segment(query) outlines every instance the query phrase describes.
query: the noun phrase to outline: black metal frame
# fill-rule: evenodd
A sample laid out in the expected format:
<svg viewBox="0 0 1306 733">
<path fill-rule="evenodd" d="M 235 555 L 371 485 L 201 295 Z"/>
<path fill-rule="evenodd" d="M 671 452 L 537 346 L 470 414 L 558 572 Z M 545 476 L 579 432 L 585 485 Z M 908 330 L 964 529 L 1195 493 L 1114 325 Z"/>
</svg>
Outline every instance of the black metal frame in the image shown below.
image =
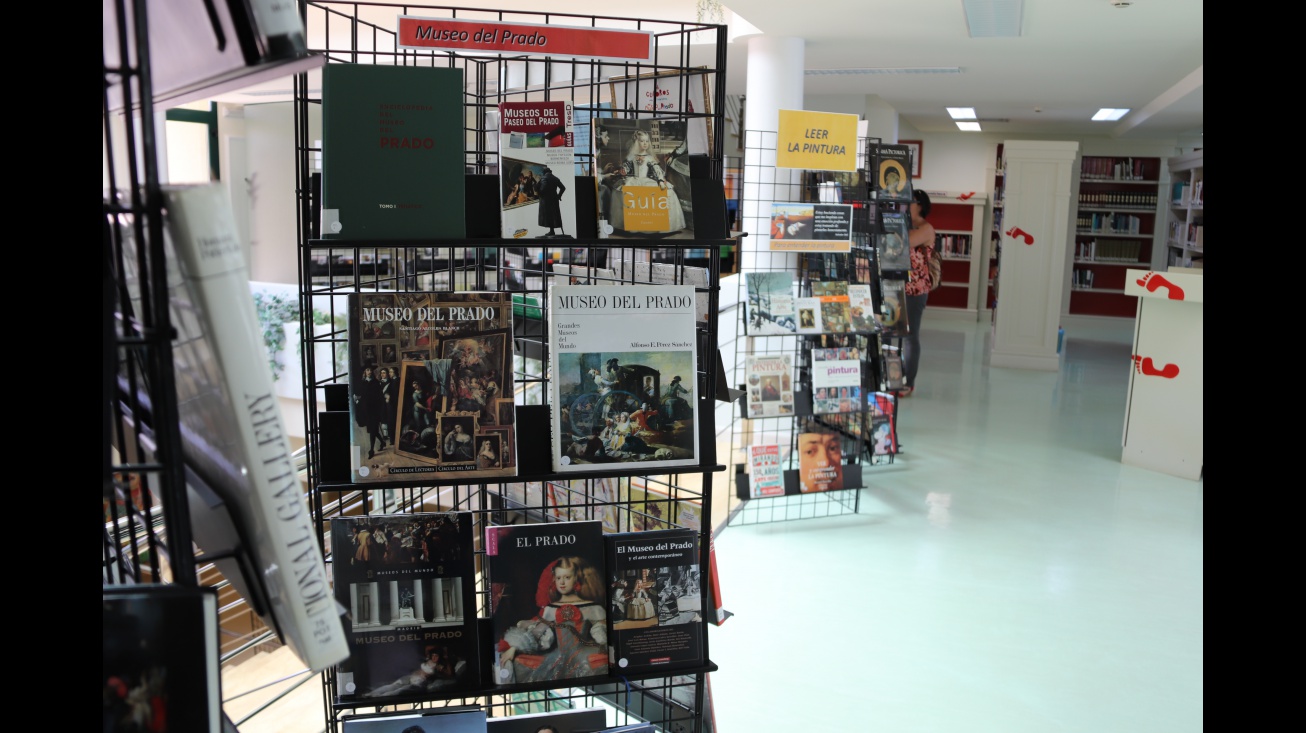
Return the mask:
<svg viewBox="0 0 1306 733">
<path fill-rule="evenodd" d="M 310 503 L 318 522 L 345 515 L 443 510 L 471 510 L 477 535 L 490 523 L 559 521 L 558 511 L 593 518 L 614 503 L 622 532 L 634 528 L 636 519 L 650 519 L 642 502 L 632 500 L 631 487 L 637 482 L 659 486 L 675 518 L 683 507 L 700 509 L 700 567 L 708 569 L 712 518 L 712 474 L 726 467 L 716 464 L 714 398 L 717 392 L 717 318 L 721 245 L 731 245 L 722 224 L 720 238 L 658 241 L 581 237 L 567 242 L 470 237 L 457 240 L 402 240 L 362 247 L 318 238 L 319 182 L 311 164 L 316 149 L 309 134 L 310 113 L 320 106 L 320 93 L 310 89 L 307 73 L 295 77 L 294 123 L 296 141 L 301 332 L 305 335 L 303 367 Z M 347 367 L 334 359 L 332 374 L 317 374 L 314 352 L 348 342 L 343 329 L 314 335 L 311 316 L 315 308 L 332 317 L 342 313 L 340 296 L 356 292 L 417 289 L 510 291 L 522 301 L 514 322 L 518 435 L 536 430 L 547 436 L 548 284 L 555 253 L 559 262 L 590 268 L 617 260 L 670 261 L 682 283 L 690 263 L 701 263 L 708 271 L 707 286 L 697 288 L 709 301 L 709 321 L 699 326 L 700 465 L 672 474 L 650 478 L 634 468 L 602 473 L 618 483 L 616 502 L 597 501 L 586 486 L 599 475 L 556 474 L 538 452 L 520 450 L 518 482 L 545 481 L 569 500 L 563 504 L 531 506 L 509 500 L 505 483 L 416 480 L 359 485 L 327 483 L 323 478 L 323 451 L 342 437 L 321 425 L 319 414 L 347 382 Z M 448 7 L 322 1 L 305 4 L 309 37 L 346 38 L 312 50 L 333 62 L 462 67 L 467 85 L 465 106 L 476 120 L 464 130 L 468 176 L 485 176 L 498 165 L 486 113 L 500 102 L 536 98 L 572 101 L 576 108 L 594 110 L 609 76 L 658 73 L 709 74 L 713 112 L 683 113 L 679 118 L 706 117 L 714 120 L 710 176 L 721 180 L 726 36 L 724 26 L 565 14 L 473 10 Z M 397 14 L 652 30 L 660 40 L 654 64 L 616 64 L 585 60 L 484 56 L 393 49 Z M 666 731 L 701 733 L 710 729 L 705 674 L 714 670 L 705 633 L 703 666 L 580 686 L 545 684 L 479 690 L 451 698 L 433 697 L 420 708 L 479 703 L 494 717 L 517 711 L 591 706 L 601 699 L 624 711 L 625 722 L 649 721 Z M 329 733 L 338 733 L 342 714 L 367 712 L 376 705 L 337 703 L 335 671 L 323 672 L 325 720 Z M 706 72 L 690 64 L 693 34 L 705 34 L 716 46 Z M 365 252 L 394 264 L 391 268 L 331 267 L 338 253 L 357 264 Z M 478 571 L 477 604 L 480 618 L 489 616 L 489 581 Z M 526 79 L 543 79 L 528 89 L 499 89 L 510 70 Z M 594 277 L 634 285 L 633 267 L 615 278 Z M 704 594 L 703 619 L 715 618 L 709 594 Z M 585 165 L 593 156 L 578 149 L 577 162 Z M 321 255 L 327 255 L 328 271 L 322 273 Z"/>
<path fill-rule="evenodd" d="M 764 417 L 748 416 L 745 400 L 740 400 L 731 427 L 732 468 L 728 525 L 737 526 L 854 514 L 860 511 L 861 490 L 870 484 L 862 470 L 870 466 L 892 464 L 895 454 L 875 455 L 871 447 L 869 408 L 864 401 L 861 411 L 843 416 L 810 413 L 811 349 L 839 345 L 857 345 L 863 358 L 864 384 L 883 392 L 884 366 L 881 345 L 889 339 L 878 331 L 854 334 L 792 335 L 761 335 L 748 333 L 747 285 L 742 266 L 739 281 L 735 381 L 743 381 L 748 355 L 783 354 L 794 356 L 797 384 L 805 386 L 801 397 L 796 394 L 794 415 Z M 787 489 L 783 496 L 750 498 L 747 452 L 757 432 L 787 439 L 791 456 L 796 450 L 798 435 L 808 428 L 840 435 L 846 467 L 857 466 L 860 475 L 841 490 L 803 494 Z M 874 236 L 884 232 L 879 212 L 898 210 L 904 205 L 876 201 L 870 188 L 871 172 L 878 169 L 878 137 L 858 139 L 866 167 L 859 170 L 858 185 L 841 188 L 841 202 L 854 205 L 852 250 L 848 253 L 801 253 L 794 276 L 799 295 L 810 294 L 813 280 L 838 280 L 869 284 L 877 307 L 883 296 Z M 744 163 L 744 186 L 757 191 L 762 201 L 820 201 L 820 184 L 838 177 L 819 170 L 792 174 L 768 163 Z M 775 161 L 777 133 L 750 129 L 745 134 L 745 161 Z M 791 271 L 789 252 L 755 253 L 753 272 Z M 770 211 L 755 211 L 746 226 L 761 231 L 769 227 Z M 891 425 L 897 435 L 896 408 Z M 792 478 L 797 469 L 790 467 L 785 471 Z M 865 259 L 861 268 L 854 263 Z"/>
<path fill-rule="evenodd" d="M 151 59 L 146 1 L 114 0 L 104 27 L 102 109 L 104 166 L 108 183 L 103 193 L 102 328 L 102 493 L 105 520 L 102 538 L 103 581 L 106 585 L 155 584 L 222 588 L 230 585 L 214 572 L 212 561 L 230 558 L 243 569 L 247 583 L 261 584 L 245 547 L 238 545 L 218 553 L 195 555 L 190 510 L 190 491 L 207 492 L 203 480 L 185 465 L 173 357 L 177 334 L 171 319 L 168 279 L 169 264 L 164 245 L 164 200 L 159 169 L 161 152 L 155 127 L 157 105 L 165 99 L 177 104 L 231 87 L 310 68 L 322 62 L 298 48 L 283 46 L 252 49 L 244 69 L 222 70 L 183 89 L 155 89 L 151 65 L 170 63 L 170 58 Z M 276 639 L 276 631 L 256 623 L 254 632 L 238 639 L 224 639 L 223 662 Z M 232 18 L 242 43 L 258 42 L 252 17 Z M 235 730 L 235 724 L 223 713 L 223 730 Z M 259 613 L 258 600 L 249 599 L 252 614 Z M 266 598 L 266 590 L 251 587 L 251 592 Z"/>
</svg>

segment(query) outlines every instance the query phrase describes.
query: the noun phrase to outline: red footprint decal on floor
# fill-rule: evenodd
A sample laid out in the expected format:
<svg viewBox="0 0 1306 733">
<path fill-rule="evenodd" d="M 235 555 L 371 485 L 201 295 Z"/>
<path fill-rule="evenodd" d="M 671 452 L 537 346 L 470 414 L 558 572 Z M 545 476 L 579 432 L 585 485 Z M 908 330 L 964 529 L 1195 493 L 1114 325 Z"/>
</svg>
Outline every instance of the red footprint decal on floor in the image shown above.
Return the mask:
<svg viewBox="0 0 1306 733">
<path fill-rule="evenodd" d="M 1033 236 L 1016 227 L 1013 228 L 1006 231 L 1005 234 L 1014 238 L 1023 238 L 1026 245 L 1032 245 L 1034 242 Z"/>
<path fill-rule="evenodd" d="M 967 200 L 972 197 L 976 192 L 972 191 L 965 194 L 958 195 L 958 199 L 963 201 Z"/>
<path fill-rule="evenodd" d="M 1180 372 L 1179 366 L 1175 364 L 1168 364 L 1157 370 L 1151 357 L 1142 357 L 1134 354 L 1131 359 L 1134 361 L 1136 370 L 1140 373 L 1147 376 L 1158 376 L 1169 379 L 1177 377 Z"/>
<path fill-rule="evenodd" d="M 1162 287 L 1168 288 L 1168 299 L 1182 301 L 1185 297 L 1183 289 L 1179 286 L 1169 281 L 1158 273 L 1148 272 L 1143 278 L 1136 280 L 1137 284 L 1145 288 L 1150 292 L 1155 292 Z"/>
</svg>

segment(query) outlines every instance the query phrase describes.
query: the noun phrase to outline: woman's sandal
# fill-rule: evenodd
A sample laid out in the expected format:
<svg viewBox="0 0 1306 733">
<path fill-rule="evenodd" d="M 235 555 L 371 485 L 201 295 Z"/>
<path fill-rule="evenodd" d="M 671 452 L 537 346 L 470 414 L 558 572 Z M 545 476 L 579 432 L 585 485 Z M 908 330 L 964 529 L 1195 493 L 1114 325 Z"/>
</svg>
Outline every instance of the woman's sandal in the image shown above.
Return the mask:
<svg viewBox="0 0 1306 733">
<path fill-rule="evenodd" d="M 906 387 L 898 390 L 898 397 L 903 398 L 911 396 L 914 390 L 914 387 Z"/>
</svg>

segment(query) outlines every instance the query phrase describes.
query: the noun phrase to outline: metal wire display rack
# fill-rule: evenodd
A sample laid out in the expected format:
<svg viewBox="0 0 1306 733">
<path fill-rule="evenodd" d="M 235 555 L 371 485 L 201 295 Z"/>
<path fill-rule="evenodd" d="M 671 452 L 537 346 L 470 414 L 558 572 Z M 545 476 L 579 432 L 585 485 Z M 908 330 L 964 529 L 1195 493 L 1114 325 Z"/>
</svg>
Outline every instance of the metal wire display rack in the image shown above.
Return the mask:
<svg viewBox="0 0 1306 733">
<path fill-rule="evenodd" d="M 718 388 L 716 348 L 721 245 L 730 245 L 724 223 L 708 232 L 697 217 L 695 239 L 619 240 L 599 238 L 593 212 L 578 211 L 577 238 L 564 242 L 504 239 L 478 200 L 465 238 L 373 242 L 360 246 L 319 238 L 320 184 L 312 162 L 319 149 L 311 134 L 321 110 L 321 96 L 305 73 L 295 77 L 294 117 L 297 166 L 299 280 L 304 340 L 304 417 L 308 439 L 308 479 L 312 511 L 325 528 L 333 517 L 440 510 L 472 511 L 477 537 L 487 525 L 606 518 L 621 532 L 687 525 L 700 532 L 701 568 L 708 568 L 712 517 L 712 474 L 725 469 L 716 458 L 713 400 Z M 348 337 L 342 330 L 314 333 L 308 316 L 316 309 L 335 321 L 347 293 L 414 290 L 512 292 L 514 307 L 513 332 L 517 435 L 548 436 L 548 287 L 560 263 L 590 283 L 655 284 L 650 273 L 628 265 L 642 262 L 671 264 L 675 283 L 694 283 L 709 315 L 697 328 L 700 464 L 674 474 L 650 476 L 631 466 L 580 480 L 551 471 L 547 440 L 518 440 L 518 475 L 511 483 L 414 480 L 354 485 L 324 471 L 324 456 L 348 438 L 318 418 L 347 390 L 348 365 L 334 359 L 331 373 L 319 374 L 312 354 L 322 350 L 335 354 Z M 468 199 L 496 180 L 497 156 L 490 113 L 501 101 L 567 100 L 593 120 L 611 94 L 610 80 L 656 74 L 703 80 L 709 110 L 676 113 L 679 119 L 706 119 L 709 127 L 709 178 L 721 182 L 725 59 L 725 26 L 568 14 L 326 1 L 305 4 L 308 37 L 324 39 L 323 46 L 309 49 L 336 63 L 439 66 L 464 70 L 465 148 Z M 583 685 L 535 684 L 509 690 L 490 688 L 417 702 L 417 709 L 478 704 L 492 717 L 600 705 L 611 707 L 621 723 L 646 721 L 665 731 L 696 733 L 712 729 L 706 675 L 714 669 L 704 634 L 704 666 Z M 658 39 L 653 63 L 616 63 L 587 60 L 409 50 L 396 47 L 395 16 L 400 11 L 417 16 L 649 30 Z M 336 674 L 323 673 L 326 730 L 338 733 L 343 715 L 369 712 L 374 706 L 338 702 Z M 483 569 L 483 550 L 477 550 L 477 615 L 489 616 L 489 581 Z M 592 174 L 592 155 L 578 147 L 577 164 Z M 592 179 L 579 176 L 575 188 L 593 187 Z M 709 619 L 710 594 L 704 593 L 702 615 Z"/>
<path fill-rule="evenodd" d="M 740 400 L 731 427 L 731 480 L 729 526 L 736 526 L 855 514 L 860 510 L 861 489 L 868 485 L 867 468 L 894 462 L 894 452 L 878 453 L 872 448 L 870 406 L 874 393 L 884 389 L 882 345 L 894 340 L 877 328 L 862 332 L 766 335 L 758 333 L 748 287 L 747 273 L 791 273 L 797 296 L 812 295 L 812 282 L 835 281 L 869 285 L 876 307 L 884 301 L 875 236 L 884 233 L 879 213 L 897 206 L 875 200 L 867 171 L 877 169 L 878 138 L 859 138 L 859 170 L 847 173 L 824 171 L 793 171 L 775 167 L 777 132 L 750 130 L 745 133 L 744 192 L 757 203 L 746 206 L 745 222 L 750 231 L 770 231 L 772 202 L 842 203 L 853 207 L 852 241 L 848 252 L 759 251 L 744 256 L 738 299 L 741 305 L 736 322 L 736 358 L 731 372 L 734 386 L 746 391 L 747 358 L 779 354 L 793 359 L 794 412 L 782 415 L 749 414 L 748 399 Z M 854 346 L 862 362 L 861 389 L 868 395 L 854 412 L 832 413 L 816 410 L 811 382 L 813 349 Z M 799 487 L 797 463 L 799 435 L 807 431 L 836 434 L 842 451 L 844 489 L 803 493 Z M 783 495 L 754 496 L 748 471 L 750 447 L 757 445 L 778 445 L 786 483 Z M 890 419 L 892 434 L 897 435 L 896 409 Z"/>
</svg>

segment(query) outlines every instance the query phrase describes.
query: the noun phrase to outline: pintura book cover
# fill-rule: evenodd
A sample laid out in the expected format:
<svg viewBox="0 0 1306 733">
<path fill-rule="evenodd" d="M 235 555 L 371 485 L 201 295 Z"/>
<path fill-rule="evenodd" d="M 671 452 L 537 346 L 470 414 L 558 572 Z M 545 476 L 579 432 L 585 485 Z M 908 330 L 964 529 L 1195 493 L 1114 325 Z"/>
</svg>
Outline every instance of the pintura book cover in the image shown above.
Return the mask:
<svg viewBox="0 0 1306 733">
<path fill-rule="evenodd" d="M 911 169 L 912 171 L 911 149 L 905 145 L 885 144 L 876 146 L 876 158 L 879 165 L 873 183 L 879 201 L 911 202 L 912 196 Z"/>
<path fill-rule="evenodd" d="M 353 481 L 357 483 L 423 477 L 505 477 L 517 475 L 513 427 L 515 422 L 511 294 L 501 292 L 407 293 L 351 293 L 348 297 L 348 337 L 351 361 L 350 394 Z"/>
<path fill-rule="evenodd" d="M 790 415 L 794 414 L 794 395 L 792 379 L 792 356 L 787 354 L 768 354 L 766 355 L 747 355 L 746 360 L 746 393 L 748 401 L 748 416 L 751 418 Z"/>
<path fill-rule="evenodd" d="M 465 512 L 425 513 L 334 518 L 331 523 L 335 599 L 348 610 L 346 626 L 350 649 L 349 659 L 337 667 L 337 693 L 340 701 L 365 701 L 376 704 L 423 698 L 475 687 L 480 683 L 479 645 L 477 640 L 474 551 L 471 513 Z"/>
<path fill-rule="evenodd" d="M 493 682 L 497 685 L 550 682 L 606 676 L 608 671 L 607 587 L 604 578 L 604 546 L 602 524 L 597 520 L 485 527 L 485 558 L 489 581 L 493 635 Z"/>
</svg>

